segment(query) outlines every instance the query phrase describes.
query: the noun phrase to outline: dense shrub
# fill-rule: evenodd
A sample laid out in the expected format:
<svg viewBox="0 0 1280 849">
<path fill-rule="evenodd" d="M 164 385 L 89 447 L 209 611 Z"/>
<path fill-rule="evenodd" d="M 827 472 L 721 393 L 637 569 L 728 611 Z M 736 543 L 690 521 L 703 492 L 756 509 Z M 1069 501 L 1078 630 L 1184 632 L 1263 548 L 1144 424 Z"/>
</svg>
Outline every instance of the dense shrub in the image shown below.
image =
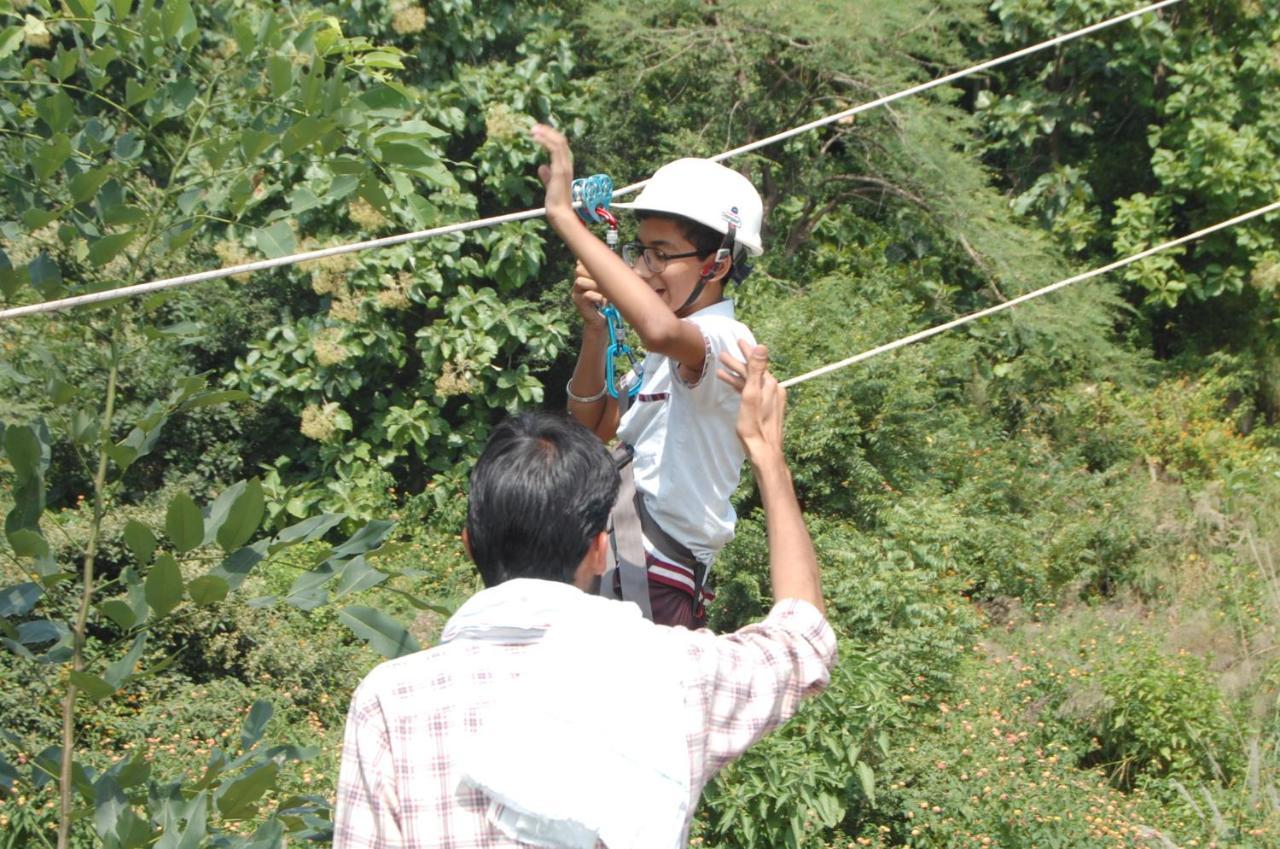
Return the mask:
<svg viewBox="0 0 1280 849">
<path fill-rule="evenodd" d="M 1130 847 L 1149 834 L 1144 827 L 1155 810 L 1141 795 L 1127 796 L 1110 787 L 1101 772 L 1077 769 L 1070 747 L 1054 740 L 1041 742 L 1037 722 L 1041 706 L 1028 694 L 1020 664 L 987 657 L 979 651 L 962 666 L 957 700 L 940 703 L 918 714 L 911 733 L 894 748 L 877 807 L 861 824 L 859 844 L 871 846 L 949 847 L 953 846 Z"/>
</svg>

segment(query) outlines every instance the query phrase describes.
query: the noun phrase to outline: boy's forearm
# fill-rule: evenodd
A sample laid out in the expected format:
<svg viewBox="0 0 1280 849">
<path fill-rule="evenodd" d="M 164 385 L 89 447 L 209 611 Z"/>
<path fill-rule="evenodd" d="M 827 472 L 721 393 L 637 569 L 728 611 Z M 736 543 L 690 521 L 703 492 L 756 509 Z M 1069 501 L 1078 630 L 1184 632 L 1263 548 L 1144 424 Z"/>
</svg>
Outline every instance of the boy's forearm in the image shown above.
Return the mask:
<svg viewBox="0 0 1280 849">
<path fill-rule="evenodd" d="M 569 215 L 548 213 L 552 225 L 578 260 L 585 266 L 602 293 L 619 311 L 647 348 L 652 350 L 660 346 L 661 341 L 672 337 L 678 330 L 680 322 L 658 295 L 616 254 L 587 229 L 586 225 L 574 214 Z"/>
<path fill-rule="evenodd" d="M 753 452 L 749 451 L 766 518 L 772 585 L 775 600 L 790 598 L 806 600 L 821 612 L 825 613 L 816 554 L 796 497 L 790 474 L 783 456 L 776 448 L 766 447 Z"/>
<path fill-rule="evenodd" d="M 604 358 L 608 347 L 607 334 L 587 325 L 584 329 L 581 349 L 568 388 L 575 395 L 589 398 L 604 392 L 605 375 Z M 568 410 L 575 419 L 605 440 L 612 438 L 612 433 L 604 434 L 604 430 L 616 430 L 616 426 L 605 429 L 605 418 L 610 408 L 610 399 L 606 391 L 602 397 L 592 402 L 575 401 L 570 395 L 567 406 Z"/>
</svg>

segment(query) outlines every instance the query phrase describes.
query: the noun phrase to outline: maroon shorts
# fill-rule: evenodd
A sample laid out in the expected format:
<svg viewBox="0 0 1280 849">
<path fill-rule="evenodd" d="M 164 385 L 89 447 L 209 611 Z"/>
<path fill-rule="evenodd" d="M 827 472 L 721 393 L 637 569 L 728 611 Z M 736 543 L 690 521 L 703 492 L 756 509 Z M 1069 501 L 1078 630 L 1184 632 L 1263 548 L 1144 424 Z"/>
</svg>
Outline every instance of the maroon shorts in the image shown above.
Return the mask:
<svg viewBox="0 0 1280 849">
<path fill-rule="evenodd" d="M 695 608 L 692 595 L 683 589 L 651 580 L 648 583 L 651 608 L 654 622 L 661 625 L 682 626 L 694 630 L 705 627 L 706 621 L 705 609 L 701 604 Z M 614 571 L 614 589 L 617 597 L 621 597 L 621 573 Z"/>
<path fill-rule="evenodd" d="M 683 589 L 649 580 L 650 601 L 655 623 L 664 625 L 681 626 L 694 630 L 704 627 L 706 623 L 705 610 L 701 604 L 695 606 L 693 596 Z"/>
</svg>

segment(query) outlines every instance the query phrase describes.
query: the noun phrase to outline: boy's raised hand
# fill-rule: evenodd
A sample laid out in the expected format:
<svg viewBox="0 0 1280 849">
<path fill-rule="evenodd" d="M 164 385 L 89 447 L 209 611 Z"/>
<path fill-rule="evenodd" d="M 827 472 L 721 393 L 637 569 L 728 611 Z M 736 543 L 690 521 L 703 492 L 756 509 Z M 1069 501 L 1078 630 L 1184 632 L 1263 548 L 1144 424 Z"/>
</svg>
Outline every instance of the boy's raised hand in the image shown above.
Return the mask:
<svg viewBox="0 0 1280 849">
<path fill-rule="evenodd" d="M 531 131 L 532 138 L 547 150 L 550 156 L 550 164 L 538 166 L 538 174 L 546 189 L 545 205 L 549 221 L 556 227 L 567 217 L 575 217 L 572 205 L 573 158 L 568 141 L 562 133 L 545 124 L 535 124 Z"/>
<path fill-rule="evenodd" d="M 557 231 L 563 235 L 566 222 L 578 220 L 572 206 L 573 157 L 567 140 L 562 133 L 545 124 L 536 124 L 531 131 L 532 138 L 546 149 L 550 156 L 550 165 L 540 165 L 537 172 L 546 189 L 546 207 L 548 220 Z M 584 265 L 580 260 L 575 268 L 575 278 L 572 296 L 575 306 L 588 327 L 599 329 L 604 327 L 604 321 L 598 310 L 609 303 Z"/>
<path fill-rule="evenodd" d="M 737 359 L 727 352 L 721 352 L 717 376 L 741 393 L 742 399 L 735 428 L 753 464 L 782 457 L 783 423 L 785 413 L 786 391 L 768 369 L 768 349 L 762 345 L 752 346 L 745 340 L 738 340 L 745 361 Z"/>
</svg>

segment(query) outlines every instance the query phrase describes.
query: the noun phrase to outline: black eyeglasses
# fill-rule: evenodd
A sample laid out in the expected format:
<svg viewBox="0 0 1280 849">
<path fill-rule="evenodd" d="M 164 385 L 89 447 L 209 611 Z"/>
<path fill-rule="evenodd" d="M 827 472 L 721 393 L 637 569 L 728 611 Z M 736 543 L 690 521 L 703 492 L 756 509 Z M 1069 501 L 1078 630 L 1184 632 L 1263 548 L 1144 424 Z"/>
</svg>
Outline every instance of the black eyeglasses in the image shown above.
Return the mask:
<svg viewBox="0 0 1280 849">
<path fill-rule="evenodd" d="M 658 274 L 665 270 L 667 264 L 670 260 L 700 256 L 701 252 L 696 250 L 679 253 L 669 254 L 656 247 L 646 246 L 638 242 L 631 242 L 622 245 L 622 257 L 627 264 L 633 266 L 643 257 L 646 266 L 651 273 Z"/>
</svg>

